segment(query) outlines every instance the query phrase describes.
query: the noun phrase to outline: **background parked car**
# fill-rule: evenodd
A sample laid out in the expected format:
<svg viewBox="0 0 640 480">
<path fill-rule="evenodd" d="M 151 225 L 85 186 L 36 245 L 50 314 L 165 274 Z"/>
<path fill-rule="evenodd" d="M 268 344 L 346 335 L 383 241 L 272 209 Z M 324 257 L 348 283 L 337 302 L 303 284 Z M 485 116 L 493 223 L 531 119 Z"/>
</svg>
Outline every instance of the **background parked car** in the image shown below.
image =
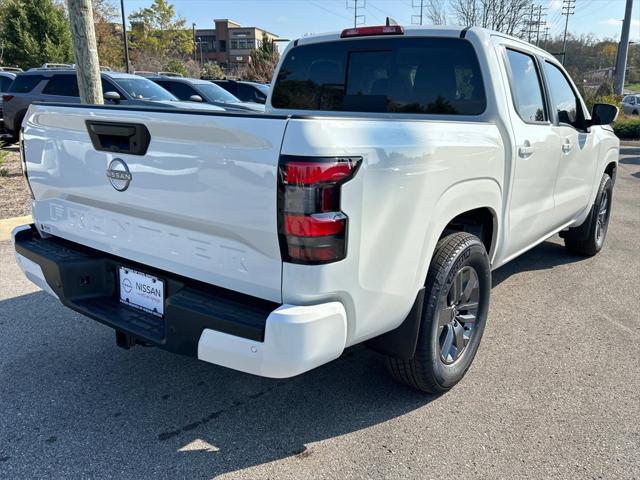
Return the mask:
<svg viewBox="0 0 640 480">
<path fill-rule="evenodd" d="M 199 102 L 205 102 L 223 108 L 228 111 L 260 112 L 264 112 L 265 108 L 263 105 L 247 102 L 242 102 L 235 96 L 223 88 L 209 81 L 190 78 L 161 76 L 147 77 L 162 87 L 169 91 L 179 99 L 184 101 Z"/>
<path fill-rule="evenodd" d="M 4 133 L 3 110 L 2 94 L 7 91 L 10 85 L 13 81 L 16 75 L 17 74 L 6 71 L 0 71 L 0 134 Z"/>
<path fill-rule="evenodd" d="M 265 104 L 269 91 L 269 87 L 268 85 L 252 82 L 229 80 L 213 80 L 213 82 L 231 93 L 243 102 L 250 102 L 262 104 Z"/>
<path fill-rule="evenodd" d="M 629 115 L 640 115 L 640 94 L 630 94 L 632 95 L 627 95 L 623 98 L 622 102 L 622 106 L 624 114 Z"/>
<path fill-rule="evenodd" d="M 80 103 L 78 84 L 75 69 L 33 69 L 26 72 L 17 74 L 16 78 L 3 96 L 5 128 L 10 137 L 7 141 L 15 143 L 23 119 L 30 104 L 35 101 L 45 101 L 63 103 Z M 180 101 L 168 91 L 146 78 L 129 74 L 101 71 L 103 95 L 107 104 L 138 105 L 192 109 L 206 109 L 214 111 L 223 111 L 223 109 L 212 105 Z"/>
</svg>

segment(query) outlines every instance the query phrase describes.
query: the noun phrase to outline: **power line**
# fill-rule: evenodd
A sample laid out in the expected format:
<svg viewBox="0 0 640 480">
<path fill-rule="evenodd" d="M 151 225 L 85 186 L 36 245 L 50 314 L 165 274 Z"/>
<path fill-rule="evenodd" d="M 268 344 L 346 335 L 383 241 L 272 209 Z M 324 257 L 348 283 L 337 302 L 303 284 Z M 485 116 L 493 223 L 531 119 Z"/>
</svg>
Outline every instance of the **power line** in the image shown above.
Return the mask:
<svg viewBox="0 0 640 480">
<path fill-rule="evenodd" d="M 329 9 L 320 4 L 317 4 L 310 0 L 307 0 L 309 4 L 324 11 L 333 15 L 349 21 L 351 20 L 349 16 L 348 18 L 347 16 Z"/>
</svg>

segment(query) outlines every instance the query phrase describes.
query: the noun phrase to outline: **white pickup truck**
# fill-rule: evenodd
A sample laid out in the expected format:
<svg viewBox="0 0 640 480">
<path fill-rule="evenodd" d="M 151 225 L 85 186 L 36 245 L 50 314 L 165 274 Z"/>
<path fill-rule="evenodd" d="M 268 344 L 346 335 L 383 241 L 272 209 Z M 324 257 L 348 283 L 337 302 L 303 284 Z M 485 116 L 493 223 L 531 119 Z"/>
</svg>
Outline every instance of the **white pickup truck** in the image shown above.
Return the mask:
<svg viewBox="0 0 640 480">
<path fill-rule="evenodd" d="M 520 40 L 479 28 L 406 28 L 392 25 L 349 29 L 341 33 L 301 38 L 288 46 L 274 76 L 266 114 L 234 114 L 135 107 L 33 104 L 24 121 L 21 141 L 24 171 L 33 195 L 33 223 L 13 231 L 17 261 L 30 279 L 70 308 L 115 329 L 118 346 L 151 345 L 249 373 L 271 377 L 295 376 L 339 357 L 346 347 L 363 342 L 384 355 L 395 378 L 425 392 L 445 392 L 462 378 L 475 356 L 487 320 L 492 271 L 559 231 L 571 252 L 594 256 L 602 247 L 607 230 L 620 143 L 608 125 L 616 118 L 617 107 L 599 104 L 589 113 L 569 76 L 553 56 Z"/>
</svg>

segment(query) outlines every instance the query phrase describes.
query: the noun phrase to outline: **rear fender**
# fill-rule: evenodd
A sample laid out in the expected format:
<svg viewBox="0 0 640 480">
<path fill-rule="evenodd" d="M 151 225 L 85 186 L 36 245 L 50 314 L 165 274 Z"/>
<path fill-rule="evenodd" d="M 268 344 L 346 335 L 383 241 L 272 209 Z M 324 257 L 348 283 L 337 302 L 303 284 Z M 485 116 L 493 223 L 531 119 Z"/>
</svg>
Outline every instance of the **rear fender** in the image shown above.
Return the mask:
<svg viewBox="0 0 640 480">
<path fill-rule="evenodd" d="M 491 263 L 495 257 L 497 242 L 501 235 L 502 192 L 500 187 L 496 180 L 489 178 L 478 178 L 464 181 L 454 184 L 443 193 L 434 207 L 427 233 L 420 257 L 421 268 L 419 271 L 418 284 L 423 286 L 436 245 L 449 222 L 462 213 L 479 208 L 487 208 L 491 211 L 494 221 L 491 248 L 488 253 Z"/>
</svg>

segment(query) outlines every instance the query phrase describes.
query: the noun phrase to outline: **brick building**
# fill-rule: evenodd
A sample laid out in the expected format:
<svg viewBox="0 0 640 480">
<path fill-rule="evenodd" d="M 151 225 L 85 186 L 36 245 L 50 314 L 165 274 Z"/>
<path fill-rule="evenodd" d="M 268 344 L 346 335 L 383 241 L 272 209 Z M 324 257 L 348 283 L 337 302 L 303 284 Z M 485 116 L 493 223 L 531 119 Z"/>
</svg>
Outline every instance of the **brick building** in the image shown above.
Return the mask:
<svg viewBox="0 0 640 480">
<path fill-rule="evenodd" d="M 248 61 L 251 50 L 260 46 L 264 38 L 271 40 L 277 40 L 279 36 L 258 27 L 243 27 L 238 23 L 228 19 L 214 19 L 215 29 L 195 29 L 196 53 L 197 61 L 216 62 L 226 70 L 232 72 Z"/>
</svg>

